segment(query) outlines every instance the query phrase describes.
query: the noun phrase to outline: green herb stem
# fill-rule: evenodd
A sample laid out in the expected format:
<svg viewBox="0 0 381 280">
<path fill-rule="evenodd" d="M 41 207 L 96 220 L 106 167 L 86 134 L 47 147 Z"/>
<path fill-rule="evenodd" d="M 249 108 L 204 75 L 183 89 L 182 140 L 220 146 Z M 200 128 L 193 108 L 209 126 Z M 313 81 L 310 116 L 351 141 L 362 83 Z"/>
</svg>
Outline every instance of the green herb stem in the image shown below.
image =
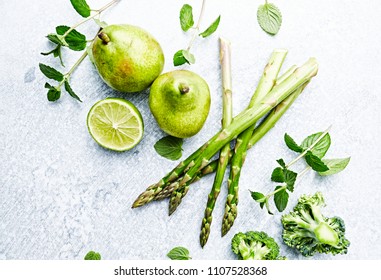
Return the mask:
<svg viewBox="0 0 381 280">
<path fill-rule="evenodd" d="M 65 75 L 66 78 L 69 78 L 74 71 L 83 61 L 87 56 L 88 55 L 87 51 L 84 51 L 80 58 L 77 61 Z"/>
<path fill-rule="evenodd" d="M 188 51 L 190 50 L 193 44 L 193 43 L 197 37 L 200 30 L 200 24 L 201 24 L 205 9 L 206 4 L 206 0 L 203 0 L 201 9 L 197 24 L 195 28 L 194 27 L 193 35 L 188 45 L 187 50 Z"/>
<path fill-rule="evenodd" d="M 113 5 L 120 1 L 121 0 L 114 0 L 110 2 L 103 7 L 98 10 L 95 11 L 97 12 L 77 23 L 67 30 L 62 37 L 64 38 L 73 30 L 79 26 L 94 18 L 99 15 L 104 11 Z"/>
</svg>

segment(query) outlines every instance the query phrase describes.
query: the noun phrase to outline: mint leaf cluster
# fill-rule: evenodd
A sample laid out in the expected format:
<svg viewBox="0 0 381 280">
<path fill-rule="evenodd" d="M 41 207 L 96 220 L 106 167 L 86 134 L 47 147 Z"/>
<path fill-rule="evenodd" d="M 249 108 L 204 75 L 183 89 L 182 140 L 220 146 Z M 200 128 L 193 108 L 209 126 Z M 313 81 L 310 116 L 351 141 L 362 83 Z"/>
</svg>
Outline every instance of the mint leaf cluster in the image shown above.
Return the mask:
<svg viewBox="0 0 381 280">
<path fill-rule="evenodd" d="M 259 204 L 261 208 L 266 207 L 269 214 L 273 214 L 269 206 L 269 199 L 274 196 L 274 203 L 278 211 L 282 212 L 286 209 L 288 202 L 290 193 L 293 192 L 297 178 L 301 178 L 304 174 L 311 170 L 316 171 L 319 175 L 324 176 L 336 174 L 344 170 L 350 161 L 350 158 L 330 159 L 323 159 L 331 145 L 331 138 L 328 132 L 329 129 L 324 132 L 315 133 L 305 138 L 300 145 L 289 135 L 286 132 L 284 139 L 286 146 L 291 150 L 299 154 L 295 159 L 286 164 L 283 159 L 278 159 L 277 162 L 279 166 L 274 169 L 271 175 L 271 181 L 280 184 L 275 187 L 274 191 L 266 195 L 259 192 L 251 192 L 252 198 Z M 298 173 L 290 169 L 291 166 L 304 157 L 307 166 L 308 167 L 298 174 Z"/>
</svg>

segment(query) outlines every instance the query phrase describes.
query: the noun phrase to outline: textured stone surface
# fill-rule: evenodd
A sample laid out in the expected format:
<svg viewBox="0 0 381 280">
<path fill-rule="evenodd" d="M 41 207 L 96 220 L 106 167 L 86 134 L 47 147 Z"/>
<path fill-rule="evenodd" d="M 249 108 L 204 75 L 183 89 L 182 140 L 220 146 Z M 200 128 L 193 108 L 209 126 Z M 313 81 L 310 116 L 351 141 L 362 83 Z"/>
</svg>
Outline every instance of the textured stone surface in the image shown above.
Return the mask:
<svg viewBox="0 0 381 280">
<path fill-rule="evenodd" d="M 218 57 L 218 36 L 222 35 L 232 41 L 233 63 L 234 109 L 236 113 L 246 107 L 272 49 L 280 47 L 290 50 L 283 69 L 315 56 L 320 63 L 320 72 L 308 88 L 271 132 L 249 152 L 242 174 L 238 217 L 233 228 L 226 237 L 220 238 L 220 227 L 226 190 L 223 186 L 214 214 L 210 240 L 203 251 L 198 244 L 199 229 L 207 197 L 213 178 L 209 177 L 194 185 L 176 213 L 168 218 L 166 201 L 133 210 L 129 207 L 140 192 L 167 172 L 175 163 L 159 157 L 153 149 L 154 143 L 164 135 L 157 126 L 149 111 L 146 92 L 138 95 L 119 94 L 105 85 L 90 62 L 86 60 L 72 77 L 72 87 L 84 102 L 80 104 L 64 93 L 59 103 L 48 103 L 43 86 L 46 80 L 38 70 L 38 63 L 42 62 L 59 67 L 58 60 L 38 54 L 52 47 L 44 37 L 60 24 L 70 25 L 80 20 L 67 1 L 1 1 L 2 42 L 0 50 L 0 94 L 0 259 L 80 259 L 90 250 L 101 251 L 103 259 L 163 259 L 171 248 L 179 245 L 188 247 L 194 259 L 233 259 L 229 242 L 236 231 L 264 230 L 281 242 L 280 214 L 269 216 L 256 205 L 249 196 L 249 188 L 266 192 L 274 188 L 268 177 L 279 156 L 289 160 L 295 155 L 288 151 L 282 141 L 285 131 L 300 141 L 305 136 L 332 125 L 332 146 L 327 157 L 353 157 L 346 171 L 333 177 L 321 178 L 311 173 L 307 175 L 291 197 L 291 207 L 301 194 L 322 191 L 328 204 L 324 214 L 341 216 L 346 222 L 347 236 L 352 243 L 348 254 L 334 259 L 381 259 L 380 181 L 381 157 L 379 142 L 381 136 L 380 91 L 381 40 L 379 34 L 381 4 L 378 0 L 356 1 L 275 1 L 283 13 L 284 23 L 277 37 L 270 37 L 261 30 L 256 21 L 256 8 L 262 1 L 247 1 L 209 0 L 202 28 L 206 27 L 219 13 L 223 15 L 218 33 L 207 39 L 196 41 L 193 50 L 198 63 L 182 68 L 194 70 L 209 82 L 213 101 L 210 115 L 201 133 L 184 143 L 184 156 L 189 154 L 219 129 L 221 114 L 221 90 Z M 134 150 L 124 153 L 115 153 L 100 148 L 88 134 L 85 121 L 88 110 L 96 101 L 109 96 L 120 96 L 132 101 L 143 114 L 146 131 L 143 141 Z M 149 30 L 162 44 L 166 57 L 165 72 L 173 69 L 171 59 L 174 52 L 185 47 L 191 34 L 184 34 L 179 27 L 178 12 L 183 2 L 191 3 L 197 16 L 201 1 L 128 1 L 124 0 L 102 18 L 109 23 L 131 23 Z M 68 68 L 80 54 L 66 51 L 62 54 Z M 96 30 L 93 22 L 78 29 L 91 37 Z M 281 251 L 291 259 L 303 258 L 282 244 Z M 99 7 L 107 1 L 89 1 L 93 7 Z M 331 256 L 315 255 L 314 259 L 331 259 Z"/>
</svg>

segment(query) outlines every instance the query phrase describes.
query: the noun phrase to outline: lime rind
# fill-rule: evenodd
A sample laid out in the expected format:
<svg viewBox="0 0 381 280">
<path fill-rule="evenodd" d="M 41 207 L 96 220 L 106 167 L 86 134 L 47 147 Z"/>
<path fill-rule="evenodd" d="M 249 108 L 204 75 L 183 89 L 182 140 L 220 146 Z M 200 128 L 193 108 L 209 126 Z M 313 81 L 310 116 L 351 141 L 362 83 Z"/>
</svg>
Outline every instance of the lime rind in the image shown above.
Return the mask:
<svg viewBox="0 0 381 280">
<path fill-rule="evenodd" d="M 94 104 L 90 110 L 87 117 L 87 124 L 89 132 L 93 139 L 101 146 L 111 150 L 120 152 L 129 150 L 136 146 L 142 139 L 144 130 L 144 125 L 141 114 L 135 106 L 130 102 L 124 99 L 118 98 L 107 98 Z"/>
</svg>

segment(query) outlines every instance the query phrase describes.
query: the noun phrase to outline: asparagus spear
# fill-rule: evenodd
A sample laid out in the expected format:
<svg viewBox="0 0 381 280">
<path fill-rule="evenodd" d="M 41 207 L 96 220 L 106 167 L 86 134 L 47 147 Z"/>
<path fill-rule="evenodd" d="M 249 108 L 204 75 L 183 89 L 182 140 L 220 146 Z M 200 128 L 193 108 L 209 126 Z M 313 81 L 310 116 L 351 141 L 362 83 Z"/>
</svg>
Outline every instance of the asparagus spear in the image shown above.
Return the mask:
<svg viewBox="0 0 381 280">
<path fill-rule="evenodd" d="M 208 199 L 203 220 L 202 221 L 200 237 L 200 243 L 202 247 L 206 244 L 210 233 L 210 226 L 212 222 L 212 214 L 224 177 L 225 172 L 229 161 L 230 143 L 227 143 L 220 151 L 219 160 L 217 166 L 215 178 L 210 194 L 208 195 Z M 222 73 L 223 93 L 223 106 L 222 129 L 226 128 L 231 123 L 232 117 L 232 88 L 231 65 L 231 52 L 230 43 L 224 39 L 220 38 L 220 60 Z"/>
<path fill-rule="evenodd" d="M 222 223 L 222 237 L 226 234 L 232 226 L 237 215 L 237 210 L 239 186 L 239 180 L 243 163 L 244 163 L 247 152 L 247 147 L 256 125 L 255 122 L 253 125 L 239 135 L 236 142 L 235 150 L 231 162 L 231 167 L 228 182 L 228 194 L 225 205 L 225 211 Z M 287 53 L 286 50 L 281 49 L 279 50 L 275 50 L 271 56 L 269 61 L 265 68 L 256 90 L 251 100 L 248 108 L 252 107 L 265 97 L 275 85 L 277 77 Z"/>
<path fill-rule="evenodd" d="M 286 98 L 299 87 L 308 81 L 317 74 L 318 66 L 316 59 L 310 58 L 305 64 L 298 68 L 284 81 L 272 89 L 270 93 L 262 100 L 260 104 L 255 105 L 251 108 L 245 110 L 235 117 L 230 125 L 226 128 L 219 132 L 208 141 L 201 147 L 202 151 L 200 155 L 190 163 L 190 169 L 186 172 L 181 181 L 176 184 L 171 196 L 169 206 L 169 214 L 172 214 L 181 202 L 182 197 L 186 194 L 189 187 L 186 183 L 193 180 L 193 177 L 204 167 L 210 163 L 210 158 L 225 145 L 238 136 L 242 132 L 251 126 Z"/>
<path fill-rule="evenodd" d="M 131 208 L 136 208 L 144 205 L 148 203 L 154 199 L 157 194 L 161 192 L 164 187 L 168 184 L 177 180 L 181 174 L 188 169 L 194 160 L 201 154 L 203 149 L 201 148 L 196 151 L 183 161 L 171 171 L 157 183 L 152 185 L 145 190 L 142 194 L 140 194 L 133 204 Z"/>
</svg>

